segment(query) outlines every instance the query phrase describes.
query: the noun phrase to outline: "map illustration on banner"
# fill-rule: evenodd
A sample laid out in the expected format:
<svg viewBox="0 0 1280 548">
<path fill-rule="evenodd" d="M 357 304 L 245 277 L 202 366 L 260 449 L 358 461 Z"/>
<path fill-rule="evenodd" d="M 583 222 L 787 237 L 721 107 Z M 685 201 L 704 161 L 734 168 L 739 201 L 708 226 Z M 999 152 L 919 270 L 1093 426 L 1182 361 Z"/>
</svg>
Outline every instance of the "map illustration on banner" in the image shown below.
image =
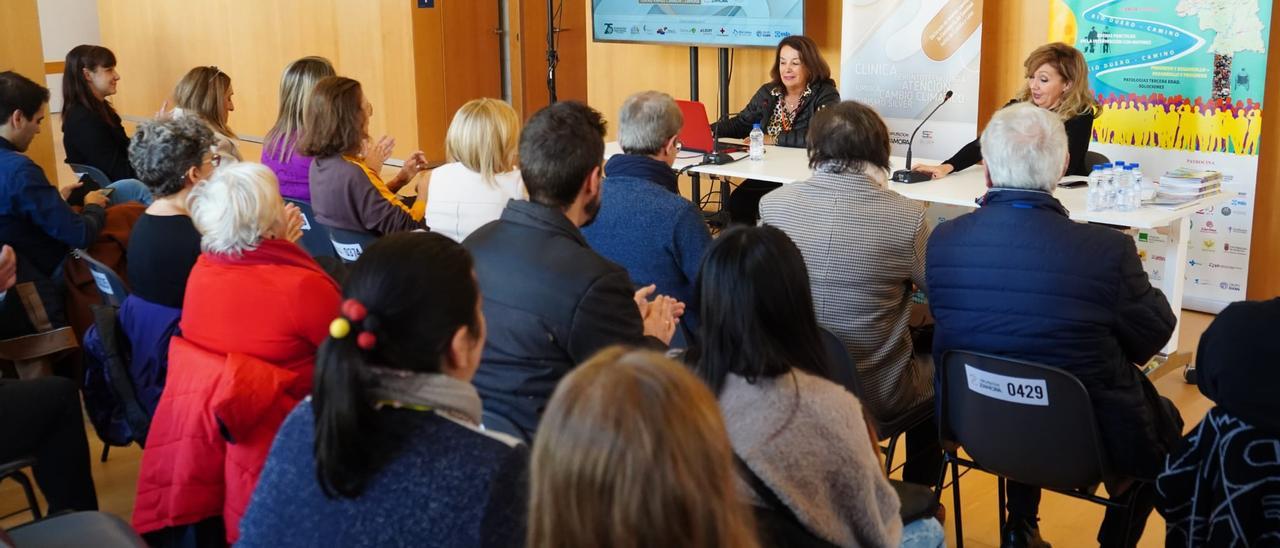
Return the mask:
<svg viewBox="0 0 1280 548">
<path fill-rule="evenodd" d="M 904 155 L 910 134 L 919 123 L 942 99 L 948 89 L 955 95 L 917 134 L 914 149 L 915 157 L 942 160 L 975 138 L 978 97 L 978 74 L 980 57 L 982 0 L 844 0 L 843 11 L 840 90 L 842 98 L 856 100 L 873 106 L 888 124 L 894 155 Z M 1017 90 L 1008 90 L 1011 97 Z"/>
<path fill-rule="evenodd" d="M 1052 0 L 1050 39 L 1071 44 L 1084 53 L 1089 69 L 1089 84 L 1103 108 L 1094 123 L 1091 150 L 1105 154 L 1111 161 L 1138 162 L 1145 177 L 1156 181 L 1164 172 L 1179 168 L 1220 171 L 1223 175 L 1223 191 L 1231 197 L 1221 205 L 1196 212 L 1190 219 L 1191 233 L 1184 304 L 1189 308 L 1213 312 L 1245 296 L 1251 225 L 1262 118 L 1271 0 Z M 1161 251 L 1165 235 L 1143 232 L 1137 235 L 1138 250 L 1151 277 L 1158 280 L 1167 271 Z"/>
</svg>

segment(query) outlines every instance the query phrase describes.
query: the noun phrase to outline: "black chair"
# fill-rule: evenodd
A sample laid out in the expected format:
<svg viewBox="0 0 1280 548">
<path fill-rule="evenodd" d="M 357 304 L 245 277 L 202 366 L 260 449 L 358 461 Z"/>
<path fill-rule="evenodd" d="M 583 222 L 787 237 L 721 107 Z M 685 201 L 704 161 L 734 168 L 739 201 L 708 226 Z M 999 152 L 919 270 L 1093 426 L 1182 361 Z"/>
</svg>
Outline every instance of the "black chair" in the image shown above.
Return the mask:
<svg viewBox="0 0 1280 548">
<path fill-rule="evenodd" d="M 931 418 L 934 411 L 934 399 L 930 398 L 889 421 L 882 422 L 869 413 L 865 416 L 875 423 L 876 432 L 880 442 L 888 442 L 881 447 L 885 457 L 886 472 L 891 473 L 895 470 L 893 462 L 899 440 L 905 432 Z M 841 341 L 832 332 L 820 327 L 825 348 L 832 359 L 832 380 L 842 385 L 860 399 L 864 400 L 865 391 L 858 377 L 855 364 Z"/>
<path fill-rule="evenodd" d="M 86 174 L 97 184 L 102 188 L 105 188 L 113 182 L 104 172 L 97 168 L 89 165 L 72 163 L 68 162 L 68 164 L 74 173 L 79 174 Z"/>
<path fill-rule="evenodd" d="M 16 527 L 7 531 L 16 546 L 31 547 L 93 546 L 107 548 L 145 548 L 147 545 L 134 529 L 126 522 L 111 514 L 95 511 L 84 511 L 56 515 L 31 523 Z"/>
<path fill-rule="evenodd" d="M 951 465 L 957 548 L 963 548 L 963 540 L 959 483 L 959 465 L 997 475 L 1000 529 L 1005 525 L 1005 481 L 1012 480 L 1114 508 L 1131 509 L 1130 505 L 1094 495 L 1094 489 L 1110 474 L 1089 395 L 1083 384 L 1071 374 L 1058 368 L 985 354 L 951 350 L 943 356 L 943 366 L 937 369 L 941 382 L 940 431 L 944 449 L 944 460 Z M 961 446 L 972 460 L 957 456 Z M 938 497 L 946 474 L 944 469 L 939 480 Z"/>
<path fill-rule="evenodd" d="M 1098 152 L 1092 151 L 1087 151 L 1085 155 L 1085 159 L 1084 165 L 1090 167 L 1097 165 L 1110 163 L 1108 157 Z"/>
<path fill-rule="evenodd" d="M 39 503 L 36 497 L 32 482 L 23 470 L 36 464 L 34 459 L 28 457 L 0 464 L 0 481 L 7 479 L 12 479 L 20 485 L 26 498 L 27 508 L 31 513 L 34 520 L 40 520 L 42 516 Z"/>
<path fill-rule="evenodd" d="M 327 227 L 331 244 L 337 255 L 344 263 L 355 263 L 368 245 L 379 237 L 370 233 L 353 231 L 331 227 Z"/>
<path fill-rule="evenodd" d="M 99 293 L 103 300 L 104 304 L 118 308 L 129 293 L 128 289 L 124 281 L 108 266 L 93 258 L 84 250 L 76 249 L 72 254 L 77 258 L 85 262 L 90 270 Z"/>
<path fill-rule="evenodd" d="M 310 203 L 286 198 L 285 202 L 293 204 L 299 208 L 302 214 L 303 222 L 302 228 L 303 234 L 299 243 L 312 257 L 335 257 L 335 249 L 330 240 L 330 234 L 326 227 L 315 221 L 314 213 Z"/>
</svg>

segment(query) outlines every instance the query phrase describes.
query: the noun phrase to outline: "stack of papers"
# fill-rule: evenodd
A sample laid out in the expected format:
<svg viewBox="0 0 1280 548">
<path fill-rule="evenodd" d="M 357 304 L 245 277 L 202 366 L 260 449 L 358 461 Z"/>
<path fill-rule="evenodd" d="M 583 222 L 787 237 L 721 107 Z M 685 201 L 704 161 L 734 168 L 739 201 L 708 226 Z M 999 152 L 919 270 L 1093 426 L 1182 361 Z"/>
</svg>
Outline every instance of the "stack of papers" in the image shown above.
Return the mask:
<svg viewBox="0 0 1280 548">
<path fill-rule="evenodd" d="M 1181 168 L 1167 173 L 1160 178 L 1157 192 L 1151 203 L 1155 205 L 1171 205 L 1187 203 L 1221 192 L 1222 174 L 1216 171 L 1198 171 L 1185 168 Z"/>
</svg>

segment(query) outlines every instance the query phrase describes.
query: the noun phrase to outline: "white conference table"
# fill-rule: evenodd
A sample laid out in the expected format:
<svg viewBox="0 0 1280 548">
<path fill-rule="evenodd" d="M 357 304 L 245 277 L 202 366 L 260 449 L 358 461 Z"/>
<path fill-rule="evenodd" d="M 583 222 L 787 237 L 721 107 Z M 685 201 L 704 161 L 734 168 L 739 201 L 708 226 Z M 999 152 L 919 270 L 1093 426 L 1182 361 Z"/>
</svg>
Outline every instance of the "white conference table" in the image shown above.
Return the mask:
<svg viewBox="0 0 1280 548">
<path fill-rule="evenodd" d="M 1190 237 L 1189 216 L 1200 209 L 1217 205 L 1229 199 L 1226 193 L 1200 199 L 1176 210 L 1147 205 L 1130 212 L 1111 211 L 1091 212 L 1086 209 L 1086 187 L 1070 189 L 1057 189 L 1054 194 L 1068 211 L 1072 220 L 1159 231 L 1166 236 L 1165 258 L 1166 272 L 1159 284 L 1179 321 L 1161 353 L 1167 356 L 1177 351 L 1187 258 L 1187 249 Z M 672 168 L 678 170 L 687 168 L 687 172 L 729 178 L 762 180 L 783 184 L 806 180 L 811 176 L 806 149 L 767 146 L 764 161 L 752 161 L 746 158 L 723 165 L 697 165 L 701 157 L 679 157 Z M 982 166 L 975 166 L 946 177 L 916 184 L 890 183 L 889 189 L 914 200 L 974 208 L 977 199 L 988 191 Z M 622 151 L 615 141 L 606 144 L 606 158 Z M 905 161 L 903 157 L 891 157 L 892 170 L 901 169 Z M 924 163 L 938 163 L 934 160 L 917 159 Z"/>
</svg>

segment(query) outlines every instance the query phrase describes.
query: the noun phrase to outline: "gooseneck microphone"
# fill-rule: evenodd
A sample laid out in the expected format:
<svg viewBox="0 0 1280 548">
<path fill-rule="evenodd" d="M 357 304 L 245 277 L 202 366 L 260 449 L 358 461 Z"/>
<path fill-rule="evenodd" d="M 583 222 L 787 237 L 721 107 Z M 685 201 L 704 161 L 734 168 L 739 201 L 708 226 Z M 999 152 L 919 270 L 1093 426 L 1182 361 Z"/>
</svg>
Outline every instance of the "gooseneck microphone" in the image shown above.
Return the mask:
<svg viewBox="0 0 1280 548">
<path fill-rule="evenodd" d="M 912 133 L 908 143 L 908 147 L 906 157 L 905 169 L 895 171 L 892 176 L 891 181 L 896 182 L 912 184 L 929 180 L 933 177 L 928 173 L 915 171 L 911 171 L 912 151 L 915 135 L 923 126 L 953 95 L 952 90 L 947 90 L 942 100 L 920 123 Z"/>
</svg>

